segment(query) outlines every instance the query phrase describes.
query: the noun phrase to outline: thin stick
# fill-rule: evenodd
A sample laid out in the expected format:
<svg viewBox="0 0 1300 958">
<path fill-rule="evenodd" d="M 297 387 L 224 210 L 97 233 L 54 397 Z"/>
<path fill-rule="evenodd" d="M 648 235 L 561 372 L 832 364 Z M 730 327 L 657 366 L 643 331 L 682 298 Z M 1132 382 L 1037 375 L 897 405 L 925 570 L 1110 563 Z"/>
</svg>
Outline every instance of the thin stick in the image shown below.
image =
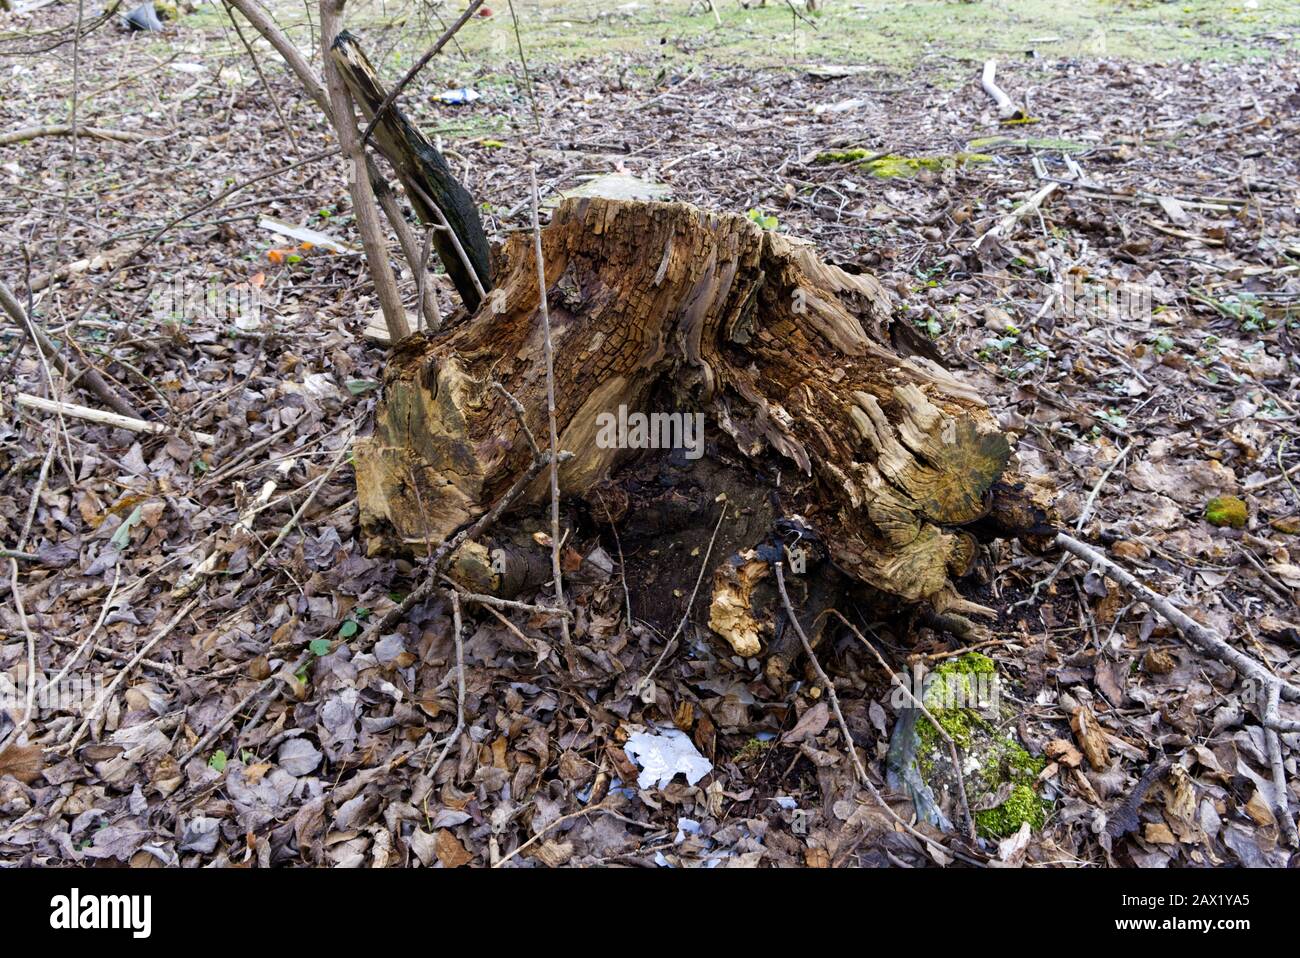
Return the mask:
<svg viewBox="0 0 1300 958">
<path fill-rule="evenodd" d="M 26 393 L 20 393 L 15 397 L 19 406 L 55 413 L 115 428 L 161 436 L 170 435 L 173 431 L 164 424 L 153 422 L 70 403 L 54 401 Z M 207 433 L 195 432 L 190 434 L 199 445 L 210 446 L 215 445 L 215 437 Z"/>
<path fill-rule="evenodd" d="M 604 510 L 614 537 L 619 558 L 619 573 L 626 606 L 626 624 L 630 629 L 633 624 L 633 615 L 630 594 L 625 573 L 625 561 L 619 533 L 617 527 L 614 522 L 607 503 L 604 498 L 603 493 L 597 491 L 597 496 Z"/>
<path fill-rule="evenodd" d="M 1195 646 L 1215 658 L 1231 666 L 1242 675 L 1259 683 L 1266 688 L 1274 684 L 1280 685 L 1280 695 L 1288 701 L 1300 701 L 1300 689 L 1275 676 L 1264 664 L 1232 647 L 1217 633 L 1196 621 L 1099 551 L 1064 533 L 1058 533 L 1055 543 L 1068 552 L 1103 570 L 1107 576 L 1139 597 L 1172 624 Z"/>
<path fill-rule="evenodd" d="M 68 673 L 84 652 L 91 647 L 95 636 L 102 626 L 111 607 L 119 584 L 121 568 L 117 565 L 114 569 L 114 579 L 97 619 L 92 628 L 65 663 L 57 674 L 45 683 L 42 692 L 57 686 Z"/>
<path fill-rule="evenodd" d="M 549 454 L 544 454 L 542 458 L 533 462 L 529 469 L 520 476 L 499 502 L 471 525 L 443 543 L 430 559 L 428 577 L 380 620 L 371 633 L 373 638 L 392 630 L 414 606 L 431 596 L 436 587 L 438 571 L 443 561 L 449 556 L 466 540 L 477 536 L 500 517 L 512 502 L 542 470 L 549 460 Z"/>
<path fill-rule="evenodd" d="M 459 594 L 454 590 L 449 590 L 448 594 L 452 603 L 453 617 L 453 635 L 456 653 L 456 670 L 458 691 L 457 696 L 457 716 L 456 725 L 446 739 L 443 749 L 432 766 L 425 774 L 431 782 L 464 728 L 465 683 L 462 633 L 463 629 Z"/>
<path fill-rule="evenodd" d="M 1075 526 L 1076 532 L 1081 531 L 1090 516 L 1094 504 L 1100 491 L 1110 476 L 1127 455 L 1132 448 L 1134 443 L 1130 442 L 1117 456 L 1113 462 L 1107 467 L 1090 493 L 1086 501 Z"/>
<path fill-rule="evenodd" d="M 507 0 L 509 11 L 511 15 L 514 33 L 525 82 L 526 89 L 530 103 L 531 111 L 537 133 L 540 135 L 542 131 L 541 122 L 530 73 L 523 46 L 519 27 L 519 23 L 512 0 Z"/>
<path fill-rule="evenodd" d="M 389 259 L 384 236 L 380 226 L 378 204 L 370 179 L 363 142 L 358 138 L 353 101 L 335 60 L 330 54 L 330 48 L 341 29 L 344 0 L 320 0 L 323 71 L 332 110 L 335 131 L 340 147 L 351 163 L 349 186 L 352 199 L 355 225 L 361 237 L 372 282 L 379 300 L 390 339 L 394 344 L 410 335 L 411 331 Z"/>
<path fill-rule="evenodd" d="M 1283 834 L 1292 848 L 1300 847 L 1300 836 L 1297 832 L 1297 826 L 1291 814 L 1286 777 L 1279 731 L 1274 727 L 1266 727 L 1265 731 L 1274 787 L 1274 804 Z M 1270 685 L 1265 713 L 1266 724 L 1277 723 L 1281 687 L 1279 682 Z"/>
<path fill-rule="evenodd" d="M 722 510 L 716 523 L 698 573 L 696 582 L 682 616 L 673 634 L 667 641 L 664 648 L 647 675 L 638 682 L 633 692 L 639 696 L 646 689 L 672 649 L 677 638 L 683 631 L 688 620 L 705 573 L 721 525 L 727 513 L 728 504 L 724 502 Z"/>
<path fill-rule="evenodd" d="M 560 558 L 558 469 L 559 465 L 558 431 L 556 413 L 553 341 L 548 304 L 547 288 L 539 218 L 539 197 L 536 174 L 536 164 L 530 160 L 529 166 L 532 225 L 539 292 L 539 303 L 543 322 L 550 460 L 551 525 L 552 569 L 557 608 L 566 608 Z M 561 619 L 562 635 L 566 648 L 571 644 L 567 619 Z"/>
<path fill-rule="evenodd" d="M 463 601 L 475 603 L 494 608 L 523 611 L 535 614 L 561 617 L 567 619 L 572 619 L 574 615 L 566 609 L 557 609 L 547 606 L 542 606 L 480 593 L 469 592 L 444 573 L 439 578 L 456 592 Z"/>
<path fill-rule="evenodd" d="M 123 131 L 96 127 L 80 126 L 75 127 L 70 124 L 50 124 L 46 125 L 22 128 L 0 134 L 0 146 L 6 146 L 43 137 L 66 136 L 70 137 L 83 136 L 105 140 L 136 143 L 152 139 L 149 135 L 133 131 Z"/>
<path fill-rule="evenodd" d="M 594 805 L 561 816 L 551 821 L 532 837 L 495 863 L 492 867 L 497 868 L 501 867 L 538 841 L 552 829 L 566 821 L 599 811 L 604 811 L 611 799 L 607 799 Z"/>
<path fill-rule="evenodd" d="M 283 112 L 278 98 L 273 94 L 254 50 L 246 38 L 234 14 L 234 10 L 227 0 L 225 7 L 228 17 L 241 43 L 248 54 L 264 92 L 271 103 L 280 122 L 281 126 L 294 149 L 295 154 L 301 155 L 301 148 L 294 133 Z"/>
<path fill-rule="evenodd" d="M 180 622 L 198 603 L 198 598 L 193 598 L 183 606 L 180 610 L 155 636 L 139 649 L 123 669 L 119 671 L 103 694 L 96 701 L 90 712 L 77 729 L 71 740 L 66 747 L 66 751 L 70 753 L 74 751 L 91 723 L 95 720 L 107 702 L 111 700 L 119 685 L 125 680 L 156 645 L 169 635 Z"/>
<path fill-rule="evenodd" d="M 261 681 L 234 706 L 225 713 L 222 718 L 185 753 L 178 762 L 178 766 L 182 768 L 197 754 L 204 750 L 218 738 L 235 718 L 239 714 L 259 695 L 275 682 L 277 675 L 272 675 Z M 289 674 L 296 674 L 309 660 L 311 653 L 305 653 L 289 667 Z"/>
<path fill-rule="evenodd" d="M 296 526 L 303 515 L 313 502 L 323 486 L 345 462 L 350 451 L 351 435 L 342 444 L 337 452 L 333 461 L 324 473 L 314 481 L 314 487 L 290 518 L 282 527 L 276 537 L 263 553 L 241 577 L 230 594 L 234 595 L 242 585 L 247 576 L 259 570 L 269 559 L 278 547 Z"/>
<path fill-rule="evenodd" d="M 1006 216 L 1001 219 L 998 224 L 983 234 L 973 245 L 976 250 L 982 249 L 988 244 L 1000 239 L 1007 238 L 1018 222 L 1031 212 L 1038 210 L 1046 199 L 1055 193 L 1061 185 L 1053 182 L 1046 185 L 1038 190 Z"/>
<path fill-rule="evenodd" d="M 131 418 L 138 418 L 138 414 L 132 405 L 106 382 L 98 370 L 90 365 L 78 373 L 43 331 L 35 325 L 13 293 L 4 283 L 0 280 L 0 306 L 32 339 L 39 352 L 49 359 L 61 373 L 71 381 L 84 380 L 85 388 L 119 414 Z"/>
</svg>

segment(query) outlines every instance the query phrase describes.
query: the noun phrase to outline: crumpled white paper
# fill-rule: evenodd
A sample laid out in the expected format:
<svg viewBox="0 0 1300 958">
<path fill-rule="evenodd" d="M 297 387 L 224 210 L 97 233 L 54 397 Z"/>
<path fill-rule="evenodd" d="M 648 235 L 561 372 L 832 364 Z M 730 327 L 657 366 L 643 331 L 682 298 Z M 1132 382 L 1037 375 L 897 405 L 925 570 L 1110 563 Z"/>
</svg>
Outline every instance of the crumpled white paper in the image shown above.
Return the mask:
<svg viewBox="0 0 1300 958">
<path fill-rule="evenodd" d="M 713 766 L 696 748 L 690 738 L 677 728 L 665 728 L 633 733 L 623 747 L 624 751 L 641 769 L 637 782 L 640 788 L 662 787 L 668 784 L 677 773 L 682 773 L 689 785 L 694 785 L 713 770 Z"/>
</svg>

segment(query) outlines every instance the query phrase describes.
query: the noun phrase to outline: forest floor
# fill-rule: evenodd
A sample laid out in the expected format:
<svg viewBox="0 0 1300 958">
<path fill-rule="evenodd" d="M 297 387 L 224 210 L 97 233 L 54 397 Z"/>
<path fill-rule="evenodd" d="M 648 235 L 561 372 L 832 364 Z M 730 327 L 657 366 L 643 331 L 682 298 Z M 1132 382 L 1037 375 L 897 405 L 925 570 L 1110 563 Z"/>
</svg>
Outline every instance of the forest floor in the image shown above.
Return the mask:
<svg viewBox="0 0 1300 958">
<path fill-rule="evenodd" d="M 256 46 L 263 79 L 218 9 L 208 5 L 149 36 L 106 26 L 49 50 L 76 11 L 64 2 L 27 16 L 0 16 L 0 132 L 66 120 L 74 92 L 79 123 L 145 135 L 143 142 L 46 136 L 0 147 L 0 276 L 50 335 L 112 374 L 169 433 L 152 437 L 17 405 L 17 392 L 92 402 L 52 378 L 12 321 L 0 326 L 0 548 L 19 550 L 0 582 L 0 672 L 10 683 L 0 734 L 0 861 L 28 863 L 439 865 L 919 865 L 951 861 L 951 835 L 924 844 L 892 827 L 854 780 L 839 730 L 808 682 L 773 691 L 757 662 L 732 657 L 706 626 L 707 591 L 652 594 L 632 581 L 629 624 L 617 560 L 674 548 L 671 538 L 616 542 L 605 525 L 566 508 L 583 679 L 576 682 L 543 621 L 465 612 L 463 732 L 431 776 L 458 712 L 451 610 L 442 597 L 418 608 L 398 633 L 370 642 L 367 628 L 420 580 L 418 566 L 364 552 L 347 449 L 373 404 L 386 350 L 361 336 L 378 307 L 360 256 L 299 249 L 258 224 L 264 216 L 356 243 L 340 161 L 298 163 L 332 145 L 324 121 L 263 43 Z M 675 199 L 754 218 L 815 245 L 830 263 L 876 273 L 896 297 L 897 318 L 915 324 L 984 395 L 1016 442 L 1020 469 L 1055 484 L 1059 516 L 1201 621 L 1292 681 L 1300 664 L 1300 230 L 1300 15 L 1293 3 L 1073 4 L 835 4 L 814 31 L 783 8 L 748 11 L 719 0 L 724 27 L 677 4 L 619 6 L 518 2 L 527 82 L 503 2 L 434 61 L 404 99 L 481 205 L 491 239 L 528 224 L 526 147 L 536 155 L 544 203 L 600 174 L 620 172 L 667 185 Z M 1076 562 L 1049 579 L 1056 559 L 1003 543 L 984 554 L 969 593 L 1003 611 L 989 645 L 1025 747 L 1050 757 L 1036 788 L 1050 801 L 1042 828 L 992 855 L 1035 866 L 1285 865 L 1291 858 L 1275 810 L 1260 702 L 1229 668 L 1198 654 L 1144 605 Z M 872 773 L 881 782 L 899 703 L 875 658 L 847 635 L 818 649 Z M 640 788 L 624 745 L 630 732 L 676 722 L 713 767 L 699 783 Z M 390 83 L 439 28 L 435 19 L 374 4 L 349 11 L 349 23 Z M 918 625 L 881 625 L 879 650 L 898 672 L 961 648 L 956 639 Z M 30 643 L 39 676 L 113 688 L 103 709 L 42 695 L 21 737 Z M 255 291 L 259 309 L 168 310 L 160 291 Z M 984 57 L 997 56 L 999 82 L 1036 122 L 1004 125 L 978 81 Z M 984 230 L 1052 179 L 1060 188 L 1003 241 L 973 249 Z M 850 151 L 933 158 L 883 177 Z M 1282 735 L 1292 810 L 1300 804 L 1300 735 Z M 665 623 L 685 617 L 679 640 L 646 694 L 633 694 L 665 648 Z M 1246 506 L 1239 527 L 1206 521 L 1210 501 L 1235 495 Z M 298 4 L 275 5 L 290 33 L 309 49 L 315 32 Z M 138 242 L 252 177 L 261 177 L 178 223 L 128 261 Z M 1104 826 L 1128 799 L 1139 827 L 1114 836 Z M 1138 779 L 1162 757 L 1178 769 L 1135 796 Z M 436 98 L 461 86 L 481 96 L 460 106 Z M 692 579 L 705 556 L 680 556 Z"/>
</svg>

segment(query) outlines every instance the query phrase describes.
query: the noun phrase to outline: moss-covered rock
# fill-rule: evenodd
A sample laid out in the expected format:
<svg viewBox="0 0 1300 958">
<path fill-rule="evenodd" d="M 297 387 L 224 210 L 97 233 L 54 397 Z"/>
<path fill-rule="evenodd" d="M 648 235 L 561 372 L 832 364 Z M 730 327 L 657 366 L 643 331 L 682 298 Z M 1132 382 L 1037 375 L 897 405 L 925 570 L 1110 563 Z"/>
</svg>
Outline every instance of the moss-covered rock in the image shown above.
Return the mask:
<svg viewBox="0 0 1300 958">
<path fill-rule="evenodd" d="M 1010 731 L 1013 713 L 1001 706 L 997 667 L 991 658 L 972 652 L 946 662 L 926 677 L 923 700 L 929 713 L 959 748 L 963 763 L 962 772 L 978 835 L 995 840 L 1015 833 L 1025 821 L 1035 830 L 1043 826 L 1052 803 L 1038 792 L 1036 778 L 1046 765 L 1045 759 L 1031 755 Z M 907 722 L 900 720 L 891 748 L 890 769 L 894 783 L 910 792 L 922 815 L 935 824 L 946 825 L 957 818 L 957 779 L 947 742 L 931 722 L 916 710 Z"/>
<path fill-rule="evenodd" d="M 1206 507 L 1205 514 L 1205 519 L 1213 525 L 1220 527 L 1230 527 L 1236 529 L 1244 528 L 1248 518 L 1248 510 L 1245 502 L 1237 496 L 1220 496 L 1210 500 Z"/>
</svg>

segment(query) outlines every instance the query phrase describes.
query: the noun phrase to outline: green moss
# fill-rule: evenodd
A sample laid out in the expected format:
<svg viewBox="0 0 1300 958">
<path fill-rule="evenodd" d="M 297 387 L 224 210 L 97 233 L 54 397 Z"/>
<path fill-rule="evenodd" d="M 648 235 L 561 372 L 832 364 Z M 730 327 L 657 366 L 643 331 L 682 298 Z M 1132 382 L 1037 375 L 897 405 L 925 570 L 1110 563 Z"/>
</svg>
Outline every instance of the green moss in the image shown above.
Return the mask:
<svg viewBox="0 0 1300 958">
<path fill-rule="evenodd" d="M 835 164 L 862 161 L 880 156 L 879 152 L 858 148 L 843 150 L 829 150 L 819 153 L 814 159 L 815 164 Z"/>
<path fill-rule="evenodd" d="M 939 665 L 928 683 L 924 697 L 927 710 L 961 750 L 969 765 L 964 774 L 969 799 L 973 805 L 1010 785 L 1010 795 L 998 806 L 975 813 L 977 831 L 985 838 L 1002 838 L 1018 830 L 1021 823 L 1028 820 L 1033 828 L 1042 827 L 1051 805 L 1034 790 L 1036 779 L 1046 765 L 1045 759 L 1031 755 L 998 721 L 1007 717 L 988 707 L 996 693 L 997 665 L 991 658 L 972 651 Z M 947 743 L 929 720 L 919 716 L 916 723 L 916 768 L 931 787 L 953 776 Z"/>
<path fill-rule="evenodd" d="M 1005 802 L 994 808 L 975 812 L 974 817 L 978 833 L 983 837 L 996 839 L 1004 838 L 1016 833 L 1024 822 L 1028 822 L 1035 831 L 1044 825 L 1050 804 L 1038 795 L 1030 786 L 1022 784 L 1014 787 Z"/>
<path fill-rule="evenodd" d="M 1240 529 L 1245 526 L 1248 518 L 1248 511 L 1245 502 L 1237 496 L 1221 496 L 1213 499 L 1206 505 L 1205 516 L 1207 521 L 1216 526 Z"/>
<path fill-rule="evenodd" d="M 963 152 L 947 155 L 913 156 L 894 154 L 883 154 L 858 148 L 853 149 L 825 151 L 817 155 L 815 162 L 821 164 L 843 163 L 854 162 L 861 169 L 874 176 L 882 178 L 911 177 L 924 170 L 938 171 L 943 169 L 988 162 L 994 158 L 984 154 Z"/>
<path fill-rule="evenodd" d="M 993 136 L 973 139 L 967 144 L 969 150 L 979 152 L 1002 149 L 1036 149 L 1075 153 L 1083 152 L 1091 148 L 1088 144 L 1067 139 L 1048 137 L 1039 137 L 1017 138 L 1005 136 Z"/>
<path fill-rule="evenodd" d="M 756 738 L 750 738 L 735 754 L 733 758 L 734 762 L 739 765 L 748 764 L 756 760 L 773 745 L 773 741 L 763 741 Z"/>
</svg>

